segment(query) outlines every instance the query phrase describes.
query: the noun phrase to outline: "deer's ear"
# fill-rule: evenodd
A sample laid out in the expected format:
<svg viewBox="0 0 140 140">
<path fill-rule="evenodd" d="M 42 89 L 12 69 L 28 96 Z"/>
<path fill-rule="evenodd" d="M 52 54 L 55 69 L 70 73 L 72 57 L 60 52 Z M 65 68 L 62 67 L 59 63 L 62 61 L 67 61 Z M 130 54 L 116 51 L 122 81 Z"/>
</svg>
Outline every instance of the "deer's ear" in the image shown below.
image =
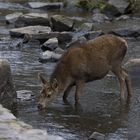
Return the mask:
<svg viewBox="0 0 140 140">
<path fill-rule="evenodd" d="M 41 80 L 42 84 L 47 84 L 48 83 L 46 79 L 39 73 L 38 75 L 38 79 Z"/>
<path fill-rule="evenodd" d="M 56 89 L 58 86 L 58 81 L 55 79 L 54 79 L 51 86 L 52 86 L 53 89 Z"/>
</svg>

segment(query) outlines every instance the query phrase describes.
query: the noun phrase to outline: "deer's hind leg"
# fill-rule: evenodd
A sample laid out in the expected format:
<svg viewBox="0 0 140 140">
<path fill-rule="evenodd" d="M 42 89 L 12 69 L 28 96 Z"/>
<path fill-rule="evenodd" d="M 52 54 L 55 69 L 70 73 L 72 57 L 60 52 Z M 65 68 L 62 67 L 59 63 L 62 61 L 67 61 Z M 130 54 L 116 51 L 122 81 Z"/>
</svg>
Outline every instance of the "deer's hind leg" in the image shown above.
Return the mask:
<svg viewBox="0 0 140 140">
<path fill-rule="evenodd" d="M 123 68 L 123 73 L 125 76 L 125 81 L 128 94 L 128 97 L 131 97 L 132 95 L 132 89 L 131 80 L 128 74 L 127 69 L 126 71 L 123 67 L 122 70 Z"/>
<path fill-rule="evenodd" d="M 113 73 L 117 76 L 120 86 L 120 92 L 121 100 L 125 100 L 125 88 L 126 78 L 126 74 L 124 72 L 123 68 L 120 66 L 116 67 L 115 66 L 112 70 Z"/>
</svg>

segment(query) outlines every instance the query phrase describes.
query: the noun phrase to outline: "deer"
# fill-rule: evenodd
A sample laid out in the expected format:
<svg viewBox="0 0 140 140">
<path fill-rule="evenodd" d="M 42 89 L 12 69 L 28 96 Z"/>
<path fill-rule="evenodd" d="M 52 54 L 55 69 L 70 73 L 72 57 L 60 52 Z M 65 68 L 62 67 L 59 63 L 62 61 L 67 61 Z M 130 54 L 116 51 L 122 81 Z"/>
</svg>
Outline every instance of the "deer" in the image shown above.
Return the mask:
<svg viewBox="0 0 140 140">
<path fill-rule="evenodd" d="M 120 98 L 123 102 L 124 101 L 126 96 L 125 91 L 126 88 L 128 94 L 127 98 L 132 96 L 131 82 L 130 77 L 126 69 L 122 67 L 122 62 L 125 56 L 128 46 L 127 41 L 121 37 L 115 35 L 107 34 L 106 35 L 102 35 L 94 39 L 88 41 L 82 44 L 69 48 L 62 56 L 55 67 L 51 75 L 50 76 L 49 80 L 47 80 L 40 74 L 37 75 L 42 83 L 42 89 L 39 96 L 38 101 L 38 107 L 39 109 L 48 107 L 47 106 L 49 101 L 53 100 L 55 98 L 59 95 L 63 94 L 63 100 L 66 101 L 69 94 L 73 86 L 77 87 L 76 88 L 75 93 L 75 103 L 79 103 L 79 99 L 83 89 L 85 83 L 90 82 L 95 80 L 99 80 L 105 77 L 108 73 L 110 70 L 116 76 L 119 82 L 120 92 Z"/>
</svg>

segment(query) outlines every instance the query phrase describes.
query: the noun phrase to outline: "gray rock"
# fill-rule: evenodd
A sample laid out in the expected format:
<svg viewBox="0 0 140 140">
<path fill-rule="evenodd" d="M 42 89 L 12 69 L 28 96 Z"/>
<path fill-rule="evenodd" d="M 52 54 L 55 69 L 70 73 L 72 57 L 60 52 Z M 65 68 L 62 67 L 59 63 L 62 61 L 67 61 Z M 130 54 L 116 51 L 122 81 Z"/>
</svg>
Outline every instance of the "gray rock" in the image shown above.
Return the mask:
<svg viewBox="0 0 140 140">
<path fill-rule="evenodd" d="M 20 90 L 16 91 L 17 93 L 17 99 L 21 100 L 22 101 L 27 101 L 32 99 L 32 95 L 33 95 L 32 91 L 26 90 Z"/>
<path fill-rule="evenodd" d="M 110 20 L 107 16 L 101 13 L 95 13 L 97 14 L 93 14 L 92 19 L 93 22 L 99 23 L 103 23 Z"/>
<path fill-rule="evenodd" d="M 71 41 L 73 37 L 73 33 L 72 32 L 68 32 L 64 31 L 65 32 L 59 32 L 57 37 L 60 43 L 66 43 Z"/>
<path fill-rule="evenodd" d="M 139 37 L 140 35 L 140 27 L 138 26 L 131 26 L 133 27 L 123 28 L 115 29 L 110 32 L 109 33 L 117 35 L 124 37 Z"/>
<path fill-rule="evenodd" d="M 52 2 L 54 3 L 48 2 L 28 2 L 28 6 L 33 9 L 58 9 L 63 7 L 65 5 L 61 2 Z"/>
<path fill-rule="evenodd" d="M 49 17 L 48 19 L 48 14 L 46 13 L 27 13 L 29 14 L 22 15 L 18 17 L 15 23 L 15 26 L 18 27 L 30 26 L 30 25 L 34 26 L 32 25 L 37 25 L 50 26 Z"/>
<path fill-rule="evenodd" d="M 2 103 L 5 107 L 10 108 L 16 103 L 16 94 L 14 86 L 12 79 L 10 65 L 8 61 L 4 59 L 0 59 L 0 99 L 1 105 Z"/>
<path fill-rule="evenodd" d="M 41 38 L 39 37 L 45 34 L 47 34 L 51 32 L 51 28 L 47 26 L 26 26 L 28 27 L 24 27 L 12 29 L 10 31 L 10 35 L 16 37 L 21 37 L 25 35 L 26 35 L 32 38 L 35 36 L 35 38 Z"/>
<path fill-rule="evenodd" d="M 124 14 L 126 9 L 127 9 L 130 3 L 131 2 L 127 2 L 126 0 L 110 0 L 107 2 L 117 8 L 120 13 Z"/>
<path fill-rule="evenodd" d="M 74 22 L 73 20 L 65 16 L 61 15 L 55 15 L 51 17 L 52 27 L 53 30 L 56 31 L 61 31 L 59 32 L 66 31 L 72 31 L 73 30 Z"/>
<path fill-rule="evenodd" d="M 105 135 L 101 133 L 97 132 L 93 132 L 89 139 L 90 140 L 104 140 L 105 139 Z"/>
<path fill-rule="evenodd" d="M 48 50 L 53 51 L 58 47 L 58 39 L 56 38 L 51 38 L 45 42 L 41 47 L 42 50 L 44 51 Z"/>
<path fill-rule="evenodd" d="M 97 30 L 99 31 L 92 31 L 88 32 L 84 35 L 88 41 L 89 40 L 90 40 L 95 38 L 99 36 L 104 34 L 102 30 Z"/>
<path fill-rule="evenodd" d="M 14 13 L 6 15 L 5 17 L 6 21 L 9 25 L 10 22 L 11 24 L 15 23 L 15 22 L 19 16 L 23 15 L 23 13 L 19 12 L 14 12 Z"/>
</svg>

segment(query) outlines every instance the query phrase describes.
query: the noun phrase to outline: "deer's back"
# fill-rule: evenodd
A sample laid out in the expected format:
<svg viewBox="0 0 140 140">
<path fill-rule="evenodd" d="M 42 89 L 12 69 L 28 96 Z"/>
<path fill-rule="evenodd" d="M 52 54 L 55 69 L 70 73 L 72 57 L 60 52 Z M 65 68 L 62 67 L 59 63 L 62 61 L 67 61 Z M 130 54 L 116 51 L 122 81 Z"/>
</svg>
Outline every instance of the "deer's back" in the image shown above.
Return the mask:
<svg viewBox="0 0 140 140">
<path fill-rule="evenodd" d="M 68 49 L 68 50 L 62 57 L 55 70 L 55 71 L 61 75 L 65 75 L 66 76 L 68 75 L 73 76 L 77 78 L 85 77 L 90 79 L 91 77 L 91 80 L 95 78 L 96 79 L 97 79 L 104 76 L 108 71 L 112 65 L 121 65 L 121 63 L 125 55 L 127 49 L 127 45 L 126 41 L 119 37 L 117 37 L 113 35 L 104 35 L 92 40 L 88 41 L 87 43 L 83 44 L 79 47 L 75 47 Z"/>
</svg>

